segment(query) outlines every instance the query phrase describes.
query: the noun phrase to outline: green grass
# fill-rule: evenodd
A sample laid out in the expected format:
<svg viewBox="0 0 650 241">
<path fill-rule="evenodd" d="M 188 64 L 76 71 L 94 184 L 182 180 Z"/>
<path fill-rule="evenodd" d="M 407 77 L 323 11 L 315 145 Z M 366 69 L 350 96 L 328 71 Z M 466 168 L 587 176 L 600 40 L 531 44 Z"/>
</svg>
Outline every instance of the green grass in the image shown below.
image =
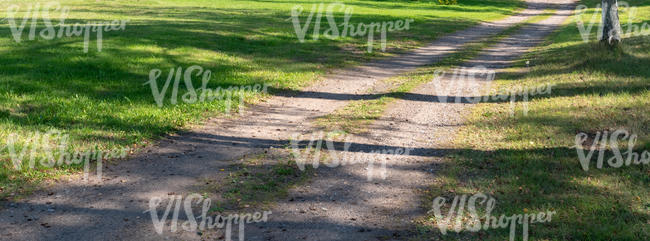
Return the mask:
<svg viewBox="0 0 650 241">
<path fill-rule="evenodd" d="M 279 200 L 286 197 L 289 189 L 306 183 L 313 177 L 317 177 L 313 161 L 317 161 L 321 165 L 326 165 L 333 161 L 329 151 L 313 146 L 294 147 L 287 144 L 282 147 L 265 150 L 263 154 L 259 154 L 243 158 L 228 168 L 221 169 L 220 172 L 227 172 L 228 176 L 222 175 L 215 179 L 206 179 L 199 183 L 198 192 L 211 196 L 217 202 L 216 206 L 224 210 L 233 211 L 249 208 L 266 208 L 271 206 Z M 328 132 L 320 141 L 344 142 L 347 134 L 343 132 Z M 297 164 L 302 161 L 302 168 Z"/>
<path fill-rule="evenodd" d="M 168 98 L 163 108 L 157 107 L 148 86 L 144 85 L 151 69 L 163 69 L 163 80 L 170 68 L 198 65 L 212 71 L 209 88 L 265 83 L 272 85 L 269 91 L 295 90 L 317 80 L 330 69 L 354 65 L 372 58 L 385 57 L 403 50 L 423 45 L 442 35 L 483 21 L 501 18 L 514 13 L 522 4 L 516 0 L 463 1 L 460 5 L 441 6 L 432 1 L 346 1 L 346 5 L 354 7 L 351 23 L 367 23 L 411 18 L 415 20 L 410 30 L 388 33 L 388 52 L 365 53 L 367 38 L 360 37 L 352 38 L 308 40 L 300 44 L 289 19 L 291 9 L 296 3 L 310 9 L 315 0 L 291 1 L 142 0 L 90 1 L 62 0 L 61 5 L 72 8 L 65 23 L 83 23 L 87 21 L 130 20 L 125 31 L 105 32 L 102 51 L 97 53 L 95 37 L 91 37 L 89 52 L 83 53 L 83 39 L 79 37 L 67 37 L 51 40 L 28 40 L 24 37 L 20 44 L 14 41 L 7 20 L 0 23 L 0 140 L 6 140 L 10 133 L 16 133 L 25 140 L 34 133 L 57 130 L 70 135 L 70 151 L 97 148 L 105 150 L 126 147 L 136 148 L 149 143 L 166 134 L 190 127 L 211 116 L 221 115 L 226 108 L 223 101 L 189 104 L 170 105 Z M 31 183 L 75 171 L 78 167 L 49 168 L 41 167 L 16 171 L 9 166 L 7 150 L 0 148 L 3 165 L 0 169 L 0 199 L 13 195 L 18 195 Z M 17 17 L 23 16 L 27 6 L 38 1 L 1 1 L 2 10 L 15 3 L 21 6 Z M 265 96 L 258 93 L 246 92 L 246 101 L 252 102 Z M 59 12 L 52 12 L 53 23 L 58 23 Z M 335 12 L 338 22 L 342 22 L 343 12 Z M 43 22 L 39 15 L 38 28 L 44 28 Z M 6 11 L 1 11 L 0 18 L 6 18 Z M 29 33 L 29 23 L 23 34 Z"/>
<path fill-rule="evenodd" d="M 573 18 L 561 30 L 549 37 L 548 42 L 525 57 L 532 65 L 527 73 L 518 73 L 525 65 L 522 60 L 509 74 L 498 75 L 493 86 L 494 90 L 523 86 L 533 87 L 545 84 L 554 84 L 551 95 L 533 97 L 529 103 L 528 115 L 524 115 L 521 102 L 517 105 L 515 115 L 510 117 L 509 103 L 482 103 L 477 105 L 466 126 L 461 129 L 456 138 L 455 149 L 439 169 L 438 184 L 429 190 L 429 201 L 438 196 L 452 197 L 458 194 L 486 193 L 496 198 L 497 204 L 493 214 L 509 215 L 552 210 L 557 212 L 550 223 L 533 224 L 530 228 L 530 240 L 650 240 L 650 165 L 636 165 L 598 169 L 593 167 L 586 171 L 582 169 L 574 146 L 576 134 L 583 132 L 592 134 L 599 131 L 624 129 L 639 136 L 635 151 L 650 150 L 650 68 L 650 37 L 626 37 L 620 50 L 611 51 L 595 42 L 595 27 L 592 33 L 592 42 L 584 44 Z M 475 233 L 467 231 L 442 235 L 435 226 L 435 219 L 422 220 L 421 232 L 422 238 L 435 238 L 443 240 L 465 240 L 472 239 L 491 240 L 507 240 L 509 229 L 492 229 Z M 636 24 L 650 21 L 650 6 L 642 1 L 629 1 L 639 7 Z M 592 8 L 601 1 L 583 1 Z M 521 238 L 521 225 L 518 225 L 517 238 Z M 622 18 L 625 24 L 627 16 L 623 13 Z M 423 205 L 431 208 L 431 201 Z M 607 151 L 606 159 L 613 155 Z"/>
<path fill-rule="evenodd" d="M 348 133 L 355 134 L 360 134 L 368 132 L 371 124 L 376 120 L 383 116 L 389 105 L 397 100 L 404 95 L 420 85 L 428 82 L 435 78 L 436 70 L 447 70 L 464 62 L 478 55 L 480 51 L 496 43 L 501 39 L 511 34 L 526 24 L 540 21 L 552 15 L 554 11 L 548 10 L 543 13 L 511 27 L 496 35 L 490 37 L 480 42 L 466 44 L 462 50 L 449 56 L 442 60 L 429 66 L 421 68 L 408 74 L 395 77 L 384 80 L 389 87 L 385 93 L 378 93 L 373 95 L 368 99 L 352 101 L 343 108 L 332 113 L 316 119 L 316 125 L 321 128 L 327 130 L 342 130 Z"/>
<path fill-rule="evenodd" d="M 216 202 L 214 206 L 221 209 L 230 211 L 239 210 L 250 207 L 261 208 L 269 206 L 275 201 L 286 196 L 289 188 L 300 184 L 307 180 L 313 173 L 313 168 L 308 168 L 304 171 L 300 171 L 295 163 L 288 148 L 277 148 L 266 154 L 262 154 L 249 157 L 244 157 L 242 161 L 232 165 L 229 168 L 220 170 L 222 172 L 228 172 L 227 176 L 220 179 L 212 179 L 204 180 L 200 185 L 199 189 L 201 193 L 205 193 L 213 198 Z"/>
</svg>

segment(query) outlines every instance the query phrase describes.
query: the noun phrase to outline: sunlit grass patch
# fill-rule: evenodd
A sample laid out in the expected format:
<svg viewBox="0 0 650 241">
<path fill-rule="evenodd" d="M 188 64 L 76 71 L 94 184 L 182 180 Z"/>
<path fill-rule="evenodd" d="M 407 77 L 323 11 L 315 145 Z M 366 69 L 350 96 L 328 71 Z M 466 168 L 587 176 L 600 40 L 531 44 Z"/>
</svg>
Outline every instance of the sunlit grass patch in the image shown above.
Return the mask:
<svg viewBox="0 0 650 241">
<path fill-rule="evenodd" d="M 616 168 L 605 166 L 601 169 L 595 168 L 593 163 L 588 171 L 582 169 L 576 148 L 576 134 L 583 133 L 611 132 L 621 129 L 639 136 L 634 149 L 638 154 L 650 149 L 650 73 L 647 67 L 650 63 L 650 40 L 647 36 L 624 38 L 622 49 L 613 52 L 593 41 L 584 43 L 573 19 L 567 25 L 548 38 L 548 42 L 526 56 L 510 74 L 497 76 L 492 88 L 500 89 L 518 85 L 531 86 L 554 84 L 551 95 L 533 97 L 528 104 L 528 112 L 525 116 L 522 107 L 518 105 L 513 116 L 507 115 L 510 107 L 508 103 L 482 103 L 476 106 L 467 126 L 463 127 L 456 137 L 455 151 L 441 168 L 439 184 L 430 189 L 429 200 L 441 195 L 449 195 L 460 188 L 465 193 L 485 193 L 494 196 L 498 203 L 494 212 L 509 214 L 519 213 L 523 210 L 554 209 L 558 215 L 549 223 L 536 224 L 530 227 L 530 238 L 538 240 L 644 240 L 650 237 L 650 165 L 633 165 Z M 423 235 L 438 237 L 444 240 L 467 239 L 479 237 L 485 240 L 508 240 L 509 230 L 495 229 L 476 233 L 465 231 L 442 236 L 431 222 L 423 221 Z M 649 19 L 649 7 L 639 0 L 630 3 L 639 5 L 643 22 Z M 628 142 L 620 139 L 619 148 L 626 152 Z M 529 72 L 520 72 L 516 68 L 526 68 L 525 60 L 530 61 Z M 615 155 L 610 151 L 605 152 L 606 160 Z M 597 1 L 588 1 L 594 8 Z"/>
<path fill-rule="evenodd" d="M 178 0 L 155 1 L 151 0 L 136 1 L 132 0 L 98 1 L 62 0 L 60 6 L 71 8 L 65 23 L 71 24 L 95 21 L 129 20 L 124 30 L 107 32 L 103 34 L 102 52 L 98 51 L 96 36 L 90 38 L 88 51 L 84 52 L 84 37 L 65 37 L 48 40 L 40 38 L 37 31 L 35 40 L 28 39 L 31 23 L 25 25 L 21 42 L 15 41 L 11 27 L 6 19 L 0 22 L 0 120 L 0 144 L 12 133 L 30 133 L 57 130 L 70 135 L 70 147 L 76 150 L 98 146 L 103 148 L 144 146 L 167 134 L 188 128 L 210 117 L 224 115 L 227 108 L 223 101 L 157 106 L 146 82 L 151 69 L 187 68 L 196 65 L 212 71 L 209 88 L 262 84 L 270 84 L 272 91 L 296 90 L 313 82 L 331 69 L 358 64 L 372 58 L 389 56 L 401 51 L 423 45 L 444 34 L 476 24 L 481 21 L 497 19 L 514 13 L 521 5 L 519 1 L 467 1 L 455 6 L 441 6 L 432 1 L 346 1 L 345 4 L 354 8 L 351 23 L 367 23 L 411 18 L 416 20 L 408 31 L 391 32 L 388 38 L 386 53 L 366 54 L 366 38 L 308 39 L 303 43 L 299 42 L 289 19 L 293 5 L 301 4 L 308 9 L 321 1 L 309 1 L 298 3 L 282 1 Z M 14 193 L 17 187 L 30 182 L 43 180 L 44 174 L 55 170 L 34 169 L 32 174 L 12 170 L 4 165 L 0 177 L 0 199 Z M 30 14 L 27 7 L 41 4 L 35 31 L 46 29 L 43 19 L 43 7 L 51 1 L 0 1 L 0 18 L 8 17 L 7 8 L 15 4 L 19 6 L 15 18 L 19 25 Z M 251 102 L 269 96 L 259 93 L 246 92 L 244 102 Z M 60 12 L 50 11 L 53 24 L 59 24 Z M 5 164 L 9 159 L 7 151 L 2 150 L 0 156 Z M 345 14 L 337 9 L 335 16 L 340 22 Z M 233 110 L 241 103 L 236 98 L 233 103 Z"/>
</svg>

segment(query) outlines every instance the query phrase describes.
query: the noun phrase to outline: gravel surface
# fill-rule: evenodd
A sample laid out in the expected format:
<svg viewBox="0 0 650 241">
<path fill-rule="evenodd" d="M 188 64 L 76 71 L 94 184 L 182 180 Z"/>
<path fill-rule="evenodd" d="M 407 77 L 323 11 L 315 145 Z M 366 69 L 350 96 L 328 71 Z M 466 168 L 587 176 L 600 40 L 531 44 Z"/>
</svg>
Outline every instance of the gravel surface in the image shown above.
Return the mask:
<svg viewBox="0 0 650 241">
<path fill-rule="evenodd" d="M 564 4 L 548 6 L 559 9 L 555 15 L 543 21 L 528 25 L 491 47 L 481 52 L 479 56 L 463 64 L 464 70 L 477 71 L 472 67 L 485 66 L 477 73 L 477 78 L 460 85 L 453 77 L 454 70 L 449 71 L 438 79 L 421 86 L 398 101 L 390 105 L 384 116 L 373 124 L 369 135 L 355 137 L 349 149 L 353 152 L 367 153 L 358 156 L 367 162 L 354 165 L 345 165 L 337 168 L 319 167 L 315 178 L 307 185 L 294 189 L 287 200 L 279 203 L 273 211 L 272 223 L 265 227 L 267 231 L 264 235 L 255 234 L 256 240 L 404 240 L 412 233 L 413 227 L 411 221 L 426 214 L 431 206 L 423 203 L 421 190 L 431 186 L 440 157 L 444 155 L 457 129 L 463 122 L 472 104 L 464 98 L 457 102 L 455 97 L 470 97 L 479 96 L 489 88 L 489 82 L 479 74 L 489 71 L 500 71 L 533 47 L 537 45 L 572 13 L 571 0 L 558 0 L 551 3 Z M 411 148 L 409 155 L 393 155 L 369 154 L 373 150 L 394 150 L 398 148 Z M 382 179 L 379 163 L 386 161 L 386 178 Z M 368 160 L 374 160 L 374 168 L 369 167 Z M 374 175 L 370 181 L 368 175 Z"/>
<path fill-rule="evenodd" d="M 541 12 L 548 7 L 547 2 L 562 3 L 563 9 L 555 17 L 523 29 L 468 64 L 500 68 L 533 46 L 567 17 L 570 0 L 530 0 L 528 8 L 518 15 L 492 23 L 487 23 L 443 37 L 430 45 L 401 56 L 371 63 L 365 66 L 338 71 L 296 95 L 278 95 L 265 102 L 247 109 L 239 117 L 227 119 L 212 119 L 194 130 L 167 137 L 156 146 L 147 148 L 141 153 L 117 164 L 104 166 L 102 180 L 91 179 L 90 183 L 78 180 L 56 183 L 17 203 L 3 203 L 4 208 L 0 213 L 0 240 L 200 240 L 201 236 L 195 232 L 155 233 L 148 211 L 151 197 L 189 194 L 198 181 L 204 178 L 218 178 L 226 173 L 218 171 L 240 160 L 245 155 L 262 152 L 268 148 L 286 146 L 292 133 L 308 133 L 314 130 L 310 123 L 313 118 L 325 115 L 346 105 L 350 100 L 361 99 L 385 79 L 437 61 L 460 49 L 468 42 L 479 41 Z M 416 190 L 427 186 L 432 177 L 436 161 L 435 157 L 444 154 L 437 146 L 449 139 L 455 125 L 462 125 L 462 114 L 467 106 L 463 104 L 442 104 L 434 101 L 432 85 L 426 84 L 413 93 L 433 98 L 415 101 L 407 98 L 395 104 L 377 124 L 371 135 L 353 138 L 353 150 L 369 160 L 382 160 L 388 158 L 389 167 L 385 181 L 379 175 L 372 181 L 367 180 L 367 165 L 352 165 L 336 168 L 317 168 L 318 176 L 310 183 L 292 190 L 289 199 L 278 202 L 267 223 L 246 225 L 246 240 L 376 240 L 378 236 L 401 239 L 410 225 L 409 219 L 425 214 Z M 365 153 L 371 150 L 403 148 L 415 148 L 408 155 L 396 156 Z M 449 94 L 464 94 L 463 89 Z"/>
</svg>

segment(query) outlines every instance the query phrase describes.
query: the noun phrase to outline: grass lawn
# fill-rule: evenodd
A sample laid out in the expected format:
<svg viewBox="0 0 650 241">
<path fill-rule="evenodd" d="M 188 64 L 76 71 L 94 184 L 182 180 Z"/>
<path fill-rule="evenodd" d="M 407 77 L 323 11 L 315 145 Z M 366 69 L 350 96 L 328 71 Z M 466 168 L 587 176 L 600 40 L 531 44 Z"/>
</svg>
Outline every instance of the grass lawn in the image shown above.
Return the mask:
<svg viewBox="0 0 650 241">
<path fill-rule="evenodd" d="M 573 17 L 565 27 L 548 38 L 548 42 L 524 58 L 532 64 L 527 73 L 516 73 L 526 66 L 523 59 L 509 74 L 498 75 L 493 85 L 494 91 L 520 86 L 534 87 L 547 84 L 554 84 L 551 94 L 532 97 L 528 104 L 528 114 L 524 115 L 520 98 L 517 103 L 514 116 L 510 117 L 510 103 L 479 103 L 467 123 L 457 135 L 453 153 L 440 168 L 438 184 L 428 191 L 429 201 L 439 196 L 447 197 L 447 208 L 454 195 L 484 193 L 495 198 L 497 202 L 493 216 L 543 212 L 549 210 L 558 212 L 550 222 L 531 224 L 529 232 L 530 240 L 650 240 L 650 165 L 633 165 L 617 168 L 605 167 L 601 169 L 596 168 L 593 160 L 588 172 L 582 169 L 574 142 L 578 133 L 588 133 L 591 137 L 598 132 L 622 129 L 639 136 L 634 150 L 639 154 L 650 149 L 650 36 L 627 36 L 620 51 L 611 52 L 595 42 L 596 26 L 592 31 L 591 42 L 584 43 Z M 486 240 L 508 240 L 509 228 L 472 232 L 466 230 L 442 235 L 436 225 L 436 219 L 431 217 L 422 221 L 421 237 L 449 240 L 481 239 Z M 650 6 L 647 1 L 633 0 L 630 5 L 639 7 L 633 24 L 650 23 Z M 584 0 L 590 8 L 583 18 L 586 24 L 591 12 L 600 12 L 595 7 L 600 1 Z M 619 140 L 621 152 L 627 151 L 627 141 Z M 517 224 L 516 239 L 521 239 L 522 226 Z M 621 22 L 626 25 L 629 15 L 623 12 Z M 615 155 L 610 151 L 605 151 L 605 161 Z M 430 208 L 432 202 L 423 204 Z"/>
<path fill-rule="evenodd" d="M 272 85 L 271 92 L 299 88 L 315 81 L 330 69 L 353 65 L 374 58 L 382 57 L 427 43 L 444 34 L 484 21 L 502 18 L 515 12 L 522 4 L 516 0 L 470 0 L 454 6 L 440 6 L 434 1 L 346 1 L 346 5 L 354 8 L 350 23 L 361 23 L 413 19 L 410 30 L 388 33 L 388 53 L 377 52 L 366 53 L 366 37 L 312 40 L 309 36 L 303 44 L 299 42 L 289 19 L 292 7 L 300 3 L 308 12 L 312 4 L 331 1 L 291 1 L 143 0 L 85 1 L 61 0 L 61 6 L 71 8 L 66 20 L 67 24 L 95 21 L 129 20 L 124 31 L 104 32 L 102 52 L 97 51 L 96 37 L 90 37 L 89 52 L 83 53 L 83 37 L 66 37 L 47 40 L 38 37 L 34 40 L 27 40 L 32 21 L 27 24 L 20 42 L 15 41 L 7 19 L 0 21 L 0 139 L 2 146 L 13 132 L 18 138 L 17 149 L 21 149 L 34 134 L 56 130 L 69 135 L 67 150 L 110 149 L 143 146 L 161 136 L 196 124 L 208 117 L 221 115 L 226 108 L 224 101 L 172 105 L 166 98 L 164 107 L 158 108 L 147 83 L 151 69 L 161 69 L 165 80 L 168 69 L 196 65 L 212 71 L 209 88 L 265 83 Z M 0 146 L 0 199 L 17 197 L 37 182 L 78 170 L 78 166 L 22 168 L 19 172 L 12 167 L 7 147 Z M 8 7 L 13 4 L 20 6 L 15 17 L 19 25 L 29 6 L 50 1 L 10 1 L 0 1 L 0 18 L 6 18 Z M 248 91 L 245 95 L 247 101 L 253 101 L 265 95 Z M 38 14 L 36 30 L 45 28 L 42 14 Z M 60 12 L 50 12 L 53 24 L 58 24 Z M 343 12 L 335 13 L 338 22 L 342 22 Z M 43 157 L 45 151 L 36 149 L 34 153 Z M 327 21 L 320 23 L 325 28 Z M 305 20 L 307 12 L 300 19 Z"/>
</svg>

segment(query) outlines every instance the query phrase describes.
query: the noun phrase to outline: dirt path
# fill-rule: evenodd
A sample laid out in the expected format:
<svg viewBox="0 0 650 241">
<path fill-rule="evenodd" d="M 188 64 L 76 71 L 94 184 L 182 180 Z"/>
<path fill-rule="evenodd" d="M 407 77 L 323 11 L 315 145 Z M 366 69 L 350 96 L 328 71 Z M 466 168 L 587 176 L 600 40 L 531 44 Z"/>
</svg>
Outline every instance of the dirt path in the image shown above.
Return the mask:
<svg viewBox="0 0 650 241">
<path fill-rule="evenodd" d="M 345 105 L 351 100 L 359 99 L 382 80 L 440 60 L 470 41 L 477 41 L 542 12 L 544 8 L 543 0 L 531 1 L 528 9 L 518 15 L 493 23 L 487 23 L 446 36 L 428 46 L 402 56 L 335 73 L 295 96 L 277 96 L 264 103 L 246 110 L 240 118 L 210 120 L 202 128 L 165 139 L 158 146 L 150 148 L 141 154 L 117 165 L 104 167 L 104 181 L 94 180 L 90 183 L 76 182 L 57 184 L 19 203 L 9 203 L 0 213 L 1 240 L 194 240 L 202 238 L 193 232 L 166 233 L 162 236 L 155 233 L 149 214 L 144 214 L 150 198 L 174 193 L 184 195 L 202 178 L 214 178 L 225 174 L 217 170 L 226 168 L 244 155 L 261 152 L 268 148 L 284 146 L 292 133 L 307 133 L 314 129 L 309 123 L 311 119 L 331 112 Z M 375 226 L 387 235 L 408 225 L 408 218 L 422 214 L 417 208 L 417 195 L 412 190 L 424 186 L 431 173 L 421 172 L 423 166 L 430 166 L 433 161 L 422 157 L 432 155 L 426 151 L 435 149 L 434 143 L 417 141 L 435 138 L 436 129 L 430 123 L 441 118 L 432 110 L 430 114 L 415 112 L 415 104 L 425 108 L 435 108 L 435 102 L 398 102 L 405 107 L 392 108 L 385 121 L 397 124 L 375 132 L 376 138 L 354 139 L 357 144 L 367 144 L 365 149 L 379 146 L 418 147 L 407 159 L 391 159 L 389 178 L 376 183 L 365 181 L 362 168 L 353 166 L 336 169 L 317 169 L 322 175 L 311 184 L 294 191 L 292 197 L 302 192 L 303 202 L 280 202 L 269 222 L 260 226 L 246 227 L 247 239 L 294 240 L 304 238 L 311 240 L 333 240 L 370 239 L 376 237 Z M 548 22 L 542 33 L 531 28 L 505 48 L 519 47 L 523 50 L 535 40 L 560 22 Z M 487 57 L 505 60 L 515 58 L 520 52 L 509 51 L 513 54 L 493 55 Z M 294 212 L 311 204 L 319 208 L 317 212 L 302 214 Z M 351 217 L 363 217 L 363 223 L 350 222 Z M 360 227 L 369 228 L 369 232 L 358 232 Z M 401 123 L 407 115 L 412 122 Z M 451 122 L 456 117 L 444 117 Z"/>
<path fill-rule="evenodd" d="M 362 160 L 375 160 L 373 172 L 367 171 L 372 168 L 366 163 L 333 168 L 319 167 L 316 178 L 307 185 L 293 190 L 287 201 L 280 202 L 274 210 L 273 222 L 266 226 L 267 232 L 256 236 L 265 238 L 259 240 L 403 240 L 413 229 L 411 221 L 426 214 L 430 206 L 422 207 L 422 193 L 417 191 L 431 186 L 435 176 L 436 164 L 444 153 L 457 128 L 461 125 L 472 104 L 467 101 L 456 102 L 454 97 L 471 97 L 478 96 L 489 87 L 489 81 L 482 80 L 478 77 L 471 82 L 462 85 L 454 81 L 451 69 L 437 81 L 427 83 L 390 106 L 385 115 L 370 128 L 370 135 L 353 139 L 350 150 L 354 152 L 364 152 Z M 471 68 L 479 66 L 487 67 L 480 74 L 489 71 L 499 72 L 531 48 L 540 44 L 543 38 L 563 23 L 572 12 L 571 0 L 557 0 L 552 2 L 565 5 L 548 6 L 559 9 L 554 16 L 540 22 L 528 25 L 484 51 L 477 57 L 465 63 L 462 67 Z M 396 148 L 412 148 L 410 155 L 395 156 L 391 155 L 369 154 L 372 150 L 391 150 Z M 381 179 L 378 162 L 387 161 L 386 179 Z M 372 182 L 366 177 L 374 173 Z"/>
</svg>

